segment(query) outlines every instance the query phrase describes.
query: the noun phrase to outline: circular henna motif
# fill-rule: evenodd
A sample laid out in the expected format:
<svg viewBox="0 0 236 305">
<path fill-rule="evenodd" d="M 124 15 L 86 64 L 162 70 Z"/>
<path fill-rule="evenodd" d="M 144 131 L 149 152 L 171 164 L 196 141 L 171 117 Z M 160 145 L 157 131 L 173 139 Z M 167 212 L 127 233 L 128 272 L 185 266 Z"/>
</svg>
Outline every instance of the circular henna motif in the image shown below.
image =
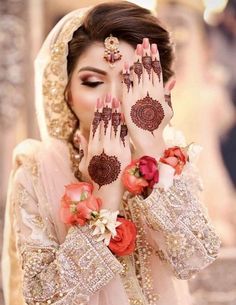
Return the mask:
<svg viewBox="0 0 236 305">
<path fill-rule="evenodd" d="M 150 131 L 153 135 L 153 131 L 157 129 L 161 123 L 164 118 L 164 111 L 161 104 L 156 100 L 154 100 L 150 97 L 148 93 L 146 97 L 137 101 L 131 108 L 131 116 L 132 120 L 139 128 Z"/>
<path fill-rule="evenodd" d="M 149 76 L 149 78 L 150 78 L 152 67 L 152 60 L 151 56 L 146 55 L 142 57 L 142 62 L 143 66 L 146 70 Z"/>
<path fill-rule="evenodd" d="M 140 63 L 139 59 L 138 61 L 134 63 L 133 68 L 134 66 L 134 72 L 138 77 L 138 83 L 140 83 L 142 72 L 143 74 L 143 68 L 142 63 Z"/>
<path fill-rule="evenodd" d="M 90 176 L 93 181 L 99 185 L 99 188 L 104 185 L 110 184 L 116 180 L 117 180 L 121 170 L 121 164 L 118 160 L 116 156 L 109 156 L 103 151 L 101 155 L 97 155 L 93 157 L 90 161 L 88 168 L 88 171 Z"/>
</svg>

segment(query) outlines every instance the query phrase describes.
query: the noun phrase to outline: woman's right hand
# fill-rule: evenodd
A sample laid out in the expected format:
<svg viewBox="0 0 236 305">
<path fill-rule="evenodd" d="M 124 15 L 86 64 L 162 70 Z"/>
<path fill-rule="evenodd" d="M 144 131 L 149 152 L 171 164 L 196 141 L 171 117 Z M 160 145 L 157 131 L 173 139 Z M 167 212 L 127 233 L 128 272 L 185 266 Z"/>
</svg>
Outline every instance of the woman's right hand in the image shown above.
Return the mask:
<svg viewBox="0 0 236 305">
<path fill-rule="evenodd" d="M 131 155 L 128 132 L 120 111 L 121 108 L 120 103 L 117 99 L 107 95 L 104 100 L 98 99 L 95 108 L 94 117 L 90 129 L 89 141 L 88 142 L 80 132 L 76 132 L 75 136 L 77 141 L 80 142 L 80 149 L 83 149 L 84 155 L 80 163 L 79 169 L 82 174 L 83 180 L 93 183 L 94 188 L 94 195 L 102 199 L 103 205 L 101 207 L 112 210 L 118 210 L 124 191 L 123 185 L 121 179 L 121 175 L 124 169 L 131 161 Z"/>
</svg>

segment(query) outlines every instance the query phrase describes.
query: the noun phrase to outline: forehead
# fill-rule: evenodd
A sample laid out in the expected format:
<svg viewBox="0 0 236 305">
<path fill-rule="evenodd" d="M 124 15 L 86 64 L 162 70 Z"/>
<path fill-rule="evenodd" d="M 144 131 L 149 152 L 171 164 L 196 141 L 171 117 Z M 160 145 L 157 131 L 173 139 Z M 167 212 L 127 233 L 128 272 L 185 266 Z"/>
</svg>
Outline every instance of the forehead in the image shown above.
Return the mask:
<svg viewBox="0 0 236 305">
<path fill-rule="evenodd" d="M 85 51 L 86 52 L 82 53 L 77 63 L 77 68 L 81 68 L 83 66 L 91 66 L 91 65 L 102 69 L 107 71 L 110 70 L 122 70 L 124 62 L 127 61 L 131 63 L 133 61 L 134 53 L 134 47 L 129 44 L 123 41 L 121 41 L 120 40 L 118 50 L 119 48 L 120 53 L 122 56 L 121 60 L 116 61 L 113 68 L 111 68 L 108 62 L 104 59 L 104 55 L 105 49 L 104 44 L 101 42 L 95 42 L 88 47 Z"/>
</svg>

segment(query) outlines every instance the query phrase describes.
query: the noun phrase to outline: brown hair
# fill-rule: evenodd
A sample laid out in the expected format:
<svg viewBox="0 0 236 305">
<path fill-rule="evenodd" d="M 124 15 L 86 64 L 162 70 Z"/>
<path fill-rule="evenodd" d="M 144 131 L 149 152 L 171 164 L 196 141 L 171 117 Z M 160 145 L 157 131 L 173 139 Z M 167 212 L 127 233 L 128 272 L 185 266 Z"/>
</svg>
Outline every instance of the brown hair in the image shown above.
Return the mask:
<svg viewBox="0 0 236 305">
<path fill-rule="evenodd" d="M 152 15 L 150 11 L 132 3 L 125 1 L 118 1 L 120 2 L 107 3 L 103 3 L 96 6 L 91 9 L 86 16 L 82 25 L 75 31 L 72 39 L 69 43 L 69 50 L 67 58 L 67 69 L 69 80 L 79 57 L 94 41 L 102 42 L 111 34 L 119 39 L 128 43 L 135 48 L 138 43 L 142 43 L 143 38 L 148 37 L 151 43 L 156 43 L 158 47 L 163 73 L 164 83 L 174 74 L 171 68 L 173 60 L 173 50 L 168 31 L 164 28 L 156 17 Z"/>
</svg>

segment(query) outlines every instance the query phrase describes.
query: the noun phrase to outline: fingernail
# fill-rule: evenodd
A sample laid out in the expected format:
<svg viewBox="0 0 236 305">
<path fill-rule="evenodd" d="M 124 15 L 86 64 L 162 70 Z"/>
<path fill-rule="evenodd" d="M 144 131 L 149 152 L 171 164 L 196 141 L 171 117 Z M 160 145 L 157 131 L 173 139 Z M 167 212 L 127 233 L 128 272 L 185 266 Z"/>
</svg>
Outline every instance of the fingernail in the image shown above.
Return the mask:
<svg viewBox="0 0 236 305">
<path fill-rule="evenodd" d="M 103 105 L 102 101 L 99 97 L 97 100 L 97 108 L 101 108 Z"/>
<path fill-rule="evenodd" d="M 170 91 L 174 88 L 176 81 L 174 78 L 170 83 L 168 90 L 169 88 L 169 92 Z"/>
<path fill-rule="evenodd" d="M 142 45 L 140 44 L 138 44 L 136 50 L 137 55 L 142 55 Z"/>
<path fill-rule="evenodd" d="M 148 38 L 144 38 L 143 41 L 143 46 L 146 50 L 149 46 L 149 39 Z"/>
<path fill-rule="evenodd" d="M 129 70 L 129 64 L 126 60 L 124 63 L 124 67 L 126 71 Z"/>
<path fill-rule="evenodd" d="M 106 98 L 105 99 L 106 103 L 110 103 L 111 101 L 111 95 L 109 92 L 107 95 L 106 93 Z"/>
<path fill-rule="evenodd" d="M 119 100 L 115 98 L 113 98 L 112 101 L 112 107 L 114 108 L 118 108 L 120 104 Z"/>
<path fill-rule="evenodd" d="M 151 52 L 154 54 L 158 53 L 157 52 L 157 44 L 152 44 L 151 47 Z"/>
</svg>

